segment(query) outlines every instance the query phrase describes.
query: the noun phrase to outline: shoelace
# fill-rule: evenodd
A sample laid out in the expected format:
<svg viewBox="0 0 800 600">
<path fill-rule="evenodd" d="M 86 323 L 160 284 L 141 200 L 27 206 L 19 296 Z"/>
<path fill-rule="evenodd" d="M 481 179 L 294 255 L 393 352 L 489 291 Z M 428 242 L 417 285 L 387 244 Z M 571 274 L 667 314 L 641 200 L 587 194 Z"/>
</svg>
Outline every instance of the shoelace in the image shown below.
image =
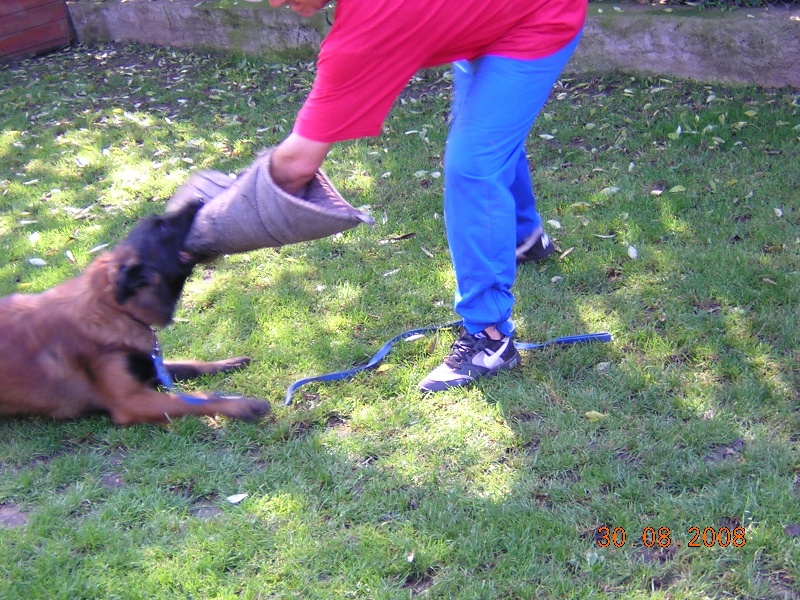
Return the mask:
<svg viewBox="0 0 800 600">
<path fill-rule="evenodd" d="M 482 350 L 485 349 L 489 342 L 489 338 L 476 338 L 464 331 L 459 339 L 452 344 L 450 353 L 444 362 L 451 368 L 460 368 L 464 362 Z M 474 342 L 470 340 L 467 338 L 474 338 Z"/>
</svg>

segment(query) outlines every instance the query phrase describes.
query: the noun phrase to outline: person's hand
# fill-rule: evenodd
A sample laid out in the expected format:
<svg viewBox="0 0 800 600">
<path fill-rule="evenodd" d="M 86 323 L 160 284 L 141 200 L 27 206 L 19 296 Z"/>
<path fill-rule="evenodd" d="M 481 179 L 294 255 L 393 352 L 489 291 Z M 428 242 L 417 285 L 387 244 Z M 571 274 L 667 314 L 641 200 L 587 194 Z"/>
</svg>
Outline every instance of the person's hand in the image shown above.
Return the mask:
<svg viewBox="0 0 800 600">
<path fill-rule="evenodd" d="M 270 167 L 270 173 L 274 182 L 285 191 L 298 197 L 304 188 L 314 177 L 316 173 L 320 168 L 332 144 L 310 140 L 292 132 L 288 137 L 273 150 Z"/>
<path fill-rule="evenodd" d="M 321 9 L 327 4 L 329 0 L 269 0 L 270 5 L 275 8 L 285 5 L 304 17 L 310 17 Z"/>
</svg>

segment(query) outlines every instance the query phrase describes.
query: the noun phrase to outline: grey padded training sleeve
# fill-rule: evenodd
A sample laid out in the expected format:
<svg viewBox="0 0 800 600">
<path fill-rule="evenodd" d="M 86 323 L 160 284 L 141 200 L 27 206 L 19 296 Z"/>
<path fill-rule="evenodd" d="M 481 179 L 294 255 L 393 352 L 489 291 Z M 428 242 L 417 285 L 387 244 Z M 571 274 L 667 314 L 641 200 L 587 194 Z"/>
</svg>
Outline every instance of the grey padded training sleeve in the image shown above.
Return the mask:
<svg viewBox="0 0 800 600">
<path fill-rule="evenodd" d="M 291 195 L 275 184 L 270 173 L 271 149 L 267 151 L 235 179 L 215 171 L 206 171 L 195 174 L 177 191 L 167 206 L 167 212 L 174 210 L 183 203 L 199 198 L 205 203 L 196 216 L 186 242 L 186 250 L 205 256 L 244 252 L 265 247 L 275 247 L 322 238 L 347 230 L 361 223 L 374 224 L 374 219 L 350 205 L 341 195 L 320 169 L 308 185 L 302 197 Z"/>
</svg>

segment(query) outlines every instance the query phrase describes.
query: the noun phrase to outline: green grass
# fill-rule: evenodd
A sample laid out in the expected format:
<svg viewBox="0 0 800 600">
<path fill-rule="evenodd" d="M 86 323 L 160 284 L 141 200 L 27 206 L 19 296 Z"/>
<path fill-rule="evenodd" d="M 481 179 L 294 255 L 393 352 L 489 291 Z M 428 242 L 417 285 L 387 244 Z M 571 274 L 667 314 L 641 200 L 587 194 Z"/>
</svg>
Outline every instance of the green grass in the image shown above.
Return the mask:
<svg viewBox="0 0 800 600">
<path fill-rule="evenodd" d="M 281 405 L 287 385 L 303 377 L 347 368 L 366 360 L 389 338 L 410 328 L 451 321 L 453 280 L 441 216 L 442 160 L 450 87 L 446 71 L 428 71 L 413 80 L 387 121 L 382 137 L 337 145 L 324 168 L 347 198 L 378 221 L 326 240 L 226 257 L 196 270 L 185 291 L 177 322 L 160 335 L 167 357 L 249 355 L 255 359 L 247 370 L 186 385 L 262 396 L 275 410 L 258 424 L 186 417 L 163 427 L 114 427 L 103 417 L 60 423 L 28 418 L 0 422 L 0 521 L 0 599 L 187 598 L 795 598 L 800 597 L 800 390 L 798 300 L 800 289 L 800 97 L 796 92 L 625 77 L 563 78 L 530 135 L 529 147 L 542 213 L 561 253 L 544 265 L 519 269 L 515 319 L 524 342 L 607 329 L 615 338 L 608 344 L 553 348 L 525 354 L 521 368 L 468 389 L 422 398 L 415 385 L 446 353 L 453 331 L 398 345 L 378 369 L 343 382 L 302 387 L 290 408 Z M 122 46 L 71 49 L 0 69 L 0 293 L 37 292 L 77 274 L 98 254 L 97 246 L 118 242 L 140 216 L 158 211 L 194 169 L 241 170 L 259 150 L 284 138 L 313 79 L 313 64 Z M 689 547 L 692 528 L 745 529 L 743 546 Z M 670 527 L 670 547 L 644 547 L 640 536 L 646 528 Z M 602 526 L 625 529 L 627 545 L 602 547 Z M 228 496 L 249 494 L 237 505 Z"/>
</svg>

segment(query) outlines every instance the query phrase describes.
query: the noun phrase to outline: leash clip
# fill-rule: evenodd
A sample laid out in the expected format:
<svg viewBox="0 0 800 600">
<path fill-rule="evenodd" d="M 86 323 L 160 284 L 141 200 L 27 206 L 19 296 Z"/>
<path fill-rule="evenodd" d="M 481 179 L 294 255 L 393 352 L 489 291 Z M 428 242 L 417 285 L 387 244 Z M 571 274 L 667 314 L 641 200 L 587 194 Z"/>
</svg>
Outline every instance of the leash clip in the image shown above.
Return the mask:
<svg viewBox="0 0 800 600">
<path fill-rule="evenodd" d="M 153 335 L 153 349 L 150 356 L 154 366 L 159 383 L 167 390 L 172 390 L 174 386 L 171 376 L 165 366 L 163 357 L 157 337 L 156 331 L 151 328 Z"/>
<path fill-rule="evenodd" d="M 164 363 L 163 355 L 159 345 L 157 335 L 155 330 L 151 328 L 153 335 L 153 349 L 150 355 L 154 366 L 157 378 L 161 386 L 168 391 L 172 391 L 180 400 L 188 404 L 199 405 L 205 404 L 210 401 L 206 399 L 180 393 L 174 390 L 174 383 L 171 376 Z"/>
</svg>

